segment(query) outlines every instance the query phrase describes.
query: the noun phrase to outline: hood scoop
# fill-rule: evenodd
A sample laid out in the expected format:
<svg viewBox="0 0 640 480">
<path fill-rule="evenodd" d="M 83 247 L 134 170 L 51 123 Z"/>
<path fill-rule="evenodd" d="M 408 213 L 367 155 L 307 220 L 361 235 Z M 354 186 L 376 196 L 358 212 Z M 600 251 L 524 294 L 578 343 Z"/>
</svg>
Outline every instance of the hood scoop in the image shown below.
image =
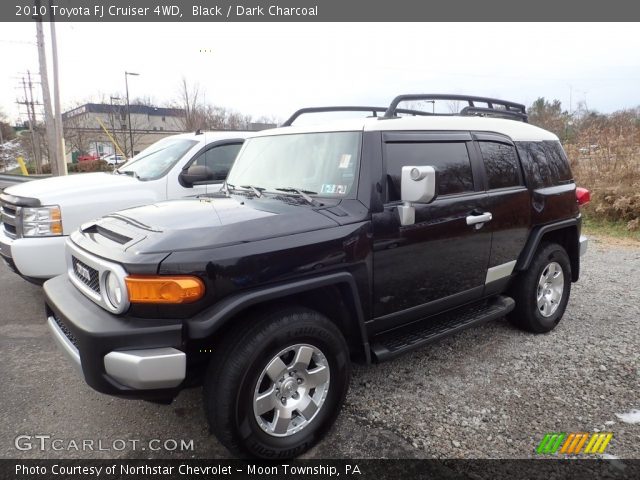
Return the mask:
<svg viewBox="0 0 640 480">
<path fill-rule="evenodd" d="M 113 242 L 123 245 L 134 239 L 132 238 L 104 227 L 102 224 L 95 223 L 81 229 L 83 233 L 91 235 L 100 235 L 108 239 Z"/>
<path fill-rule="evenodd" d="M 101 225 L 95 225 L 96 233 L 100 234 L 105 237 L 115 242 L 123 245 L 131 241 L 132 238 L 121 234 L 109 229 L 108 229 Z"/>
</svg>

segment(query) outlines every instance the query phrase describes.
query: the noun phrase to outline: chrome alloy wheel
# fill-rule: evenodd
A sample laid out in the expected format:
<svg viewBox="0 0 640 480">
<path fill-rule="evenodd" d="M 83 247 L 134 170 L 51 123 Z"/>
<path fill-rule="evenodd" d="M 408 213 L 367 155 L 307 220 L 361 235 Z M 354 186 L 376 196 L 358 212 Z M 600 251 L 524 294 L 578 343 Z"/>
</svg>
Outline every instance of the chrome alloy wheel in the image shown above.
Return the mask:
<svg viewBox="0 0 640 480">
<path fill-rule="evenodd" d="M 537 304 L 540 314 L 545 317 L 549 317 L 555 313 L 562 299 L 564 288 L 564 275 L 561 266 L 556 262 L 550 262 L 544 269 L 539 279 L 537 291 Z"/>
<path fill-rule="evenodd" d="M 278 437 L 285 437 L 295 434 L 310 424 L 320 410 L 327 396 L 330 382 L 330 369 L 327 359 L 318 348 L 307 344 L 297 344 L 284 349 L 272 358 L 259 376 L 254 394 L 253 405 L 255 418 L 258 424 L 267 434 Z"/>
</svg>

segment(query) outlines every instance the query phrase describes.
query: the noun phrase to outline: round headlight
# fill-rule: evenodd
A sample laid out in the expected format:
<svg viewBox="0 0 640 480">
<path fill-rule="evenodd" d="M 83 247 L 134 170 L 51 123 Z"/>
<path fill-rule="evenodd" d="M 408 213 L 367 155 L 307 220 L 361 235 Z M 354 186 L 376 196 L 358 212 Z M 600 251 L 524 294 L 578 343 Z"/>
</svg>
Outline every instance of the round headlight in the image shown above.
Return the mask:
<svg viewBox="0 0 640 480">
<path fill-rule="evenodd" d="M 114 308 L 118 309 L 122 305 L 123 299 L 123 295 L 122 288 L 115 274 L 108 272 L 105 279 L 106 292 L 108 300 Z"/>
</svg>

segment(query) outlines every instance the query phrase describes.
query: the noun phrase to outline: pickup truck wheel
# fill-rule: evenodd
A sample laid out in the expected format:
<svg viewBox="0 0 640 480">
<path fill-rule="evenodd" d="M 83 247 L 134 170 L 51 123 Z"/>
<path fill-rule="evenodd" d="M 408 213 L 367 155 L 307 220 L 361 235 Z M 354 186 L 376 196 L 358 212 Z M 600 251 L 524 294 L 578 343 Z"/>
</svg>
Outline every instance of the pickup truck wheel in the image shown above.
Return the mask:
<svg viewBox="0 0 640 480">
<path fill-rule="evenodd" d="M 563 247 L 554 243 L 545 243 L 540 246 L 536 255 L 528 269 L 518 278 L 511 292 L 516 302 L 516 307 L 509 315 L 509 320 L 522 329 L 536 333 L 544 333 L 552 330 L 561 320 L 568 302 L 571 286 L 571 269 L 569 257 Z"/>
<path fill-rule="evenodd" d="M 211 432 L 235 455 L 265 458 L 289 458 L 302 454 L 322 438 L 337 416 L 347 391 L 350 377 L 350 364 L 348 347 L 339 329 L 329 320 L 318 312 L 301 308 L 289 308 L 252 318 L 250 322 L 244 323 L 224 337 L 221 348 L 212 356 L 205 380 L 204 401 Z"/>
</svg>

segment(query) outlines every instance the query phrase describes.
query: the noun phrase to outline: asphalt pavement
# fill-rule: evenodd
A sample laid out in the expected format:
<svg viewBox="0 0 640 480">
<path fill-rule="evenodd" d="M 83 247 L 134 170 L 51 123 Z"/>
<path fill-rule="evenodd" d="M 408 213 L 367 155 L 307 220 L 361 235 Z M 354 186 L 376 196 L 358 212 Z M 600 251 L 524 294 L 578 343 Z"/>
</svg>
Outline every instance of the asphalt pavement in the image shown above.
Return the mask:
<svg viewBox="0 0 640 480">
<path fill-rule="evenodd" d="M 593 243 L 583 262 L 582 280 L 573 286 L 572 297 L 565 317 L 553 333 L 538 336 L 518 331 L 503 319 L 456 335 L 392 361 L 378 365 L 356 366 L 346 404 L 329 436 L 304 457 L 313 458 L 528 458 L 536 456 L 535 449 L 547 432 L 614 432 L 606 454 L 621 458 L 640 458 L 640 421 L 634 411 L 640 410 L 640 246 Z M 45 326 L 42 289 L 18 278 L 4 265 L 0 265 L 0 458 L 227 458 L 229 454 L 208 431 L 198 388 L 185 391 L 169 406 L 109 397 L 90 390 L 57 350 Z"/>
</svg>

